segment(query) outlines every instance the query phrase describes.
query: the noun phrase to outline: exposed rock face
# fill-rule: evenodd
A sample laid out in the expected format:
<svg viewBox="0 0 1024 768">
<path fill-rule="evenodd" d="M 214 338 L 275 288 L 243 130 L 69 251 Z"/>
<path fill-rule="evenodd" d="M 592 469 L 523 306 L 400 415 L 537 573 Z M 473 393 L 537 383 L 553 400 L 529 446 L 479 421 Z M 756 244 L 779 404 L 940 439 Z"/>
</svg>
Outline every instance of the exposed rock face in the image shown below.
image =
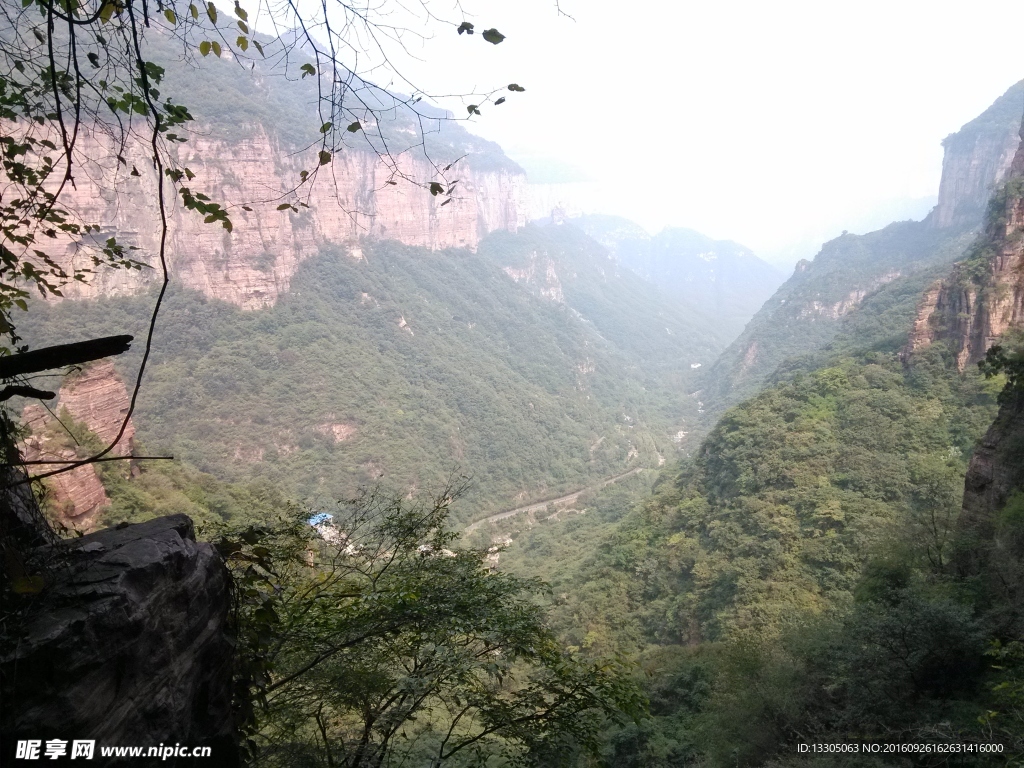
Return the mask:
<svg viewBox="0 0 1024 768">
<path fill-rule="evenodd" d="M 521 282 L 535 289 L 541 297 L 560 303 L 564 301 L 564 297 L 561 282 L 552 259 L 546 255 L 541 255 L 535 251 L 530 255 L 528 266 L 518 269 L 508 266 L 504 267 L 504 272 L 517 283 Z"/>
<path fill-rule="evenodd" d="M 945 152 L 937 205 L 928 218 L 930 225 L 940 228 L 973 223 L 982 215 L 994 188 L 1006 177 L 1018 145 L 1016 130 L 1024 97 L 1024 80 L 1012 87 L 986 111 L 943 142 Z"/>
<path fill-rule="evenodd" d="M 117 436 L 129 408 L 129 394 L 110 360 L 103 360 L 89 365 L 78 375 L 68 379 L 60 389 L 56 410 L 65 408 L 75 420 L 83 423 L 107 445 Z M 94 466 L 85 465 L 45 480 L 59 524 L 81 531 L 93 529 L 110 501 Z M 32 431 L 20 448 L 26 461 L 72 461 L 82 457 L 52 433 L 59 425 L 41 405 L 31 404 L 23 411 L 22 422 Z M 134 424 L 129 420 L 122 438 L 112 451 L 114 455 L 130 455 L 135 431 Z"/>
<path fill-rule="evenodd" d="M 44 480 L 46 492 L 49 496 L 57 522 L 64 527 L 80 531 L 87 531 L 93 528 L 102 512 L 109 506 L 110 501 L 94 465 L 84 465 Z M 67 447 L 50 433 L 56 422 L 42 406 L 33 404 L 23 409 L 22 422 L 32 430 L 19 448 L 25 461 L 74 461 L 81 458 L 74 449 Z"/>
<path fill-rule="evenodd" d="M 813 320 L 817 317 L 823 317 L 834 320 L 838 319 L 856 309 L 869 294 L 882 286 L 900 277 L 901 273 L 893 270 L 870 281 L 864 286 L 851 291 L 845 296 L 833 303 L 827 304 L 820 301 L 811 301 L 809 305 L 802 308 L 797 316 L 798 319 L 809 319 Z"/>
<path fill-rule="evenodd" d="M 109 444 L 115 439 L 129 410 L 130 400 L 127 388 L 118 375 L 111 360 L 104 359 L 88 366 L 77 376 L 67 381 L 60 389 L 58 403 L 60 408 L 67 408 L 75 420 L 85 423 L 105 444 Z M 121 439 L 111 453 L 123 456 L 131 453 L 135 429 L 133 422 L 129 419 Z"/>
<path fill-rule="evenodd" d="M 109 529 L 60 544 L 52 550 L 60 565 L 50 570 L 51 585 L 38 597 L 16 643 L 0 650 L 0 670 L 3 682 L 2 727 L 7 750 L 13 738 L 96 739 L 98 758 L 100 745 L 204 744 L 213 747 L 211 765 L 237 765 L 237 747 L 231 709 L 232 685 L 232 648 L 228 626 L 230 578 L 222 561 L 211 545 L 195 543 L 191 520 L 182 514 L 117 529 Z"/>
<path fill-rule="evenodd" d="M 263 131 L 253 136 L 230 142 L 197 136 L 179 147 L 179 162 L 196 174 L 188 187 L 230 207 L 234 228 L 230 234 L 218 224 L 205 224 L 202 217 L 169 199 L 169 237 L 166 251 L 171 273 L 179 283 L 250 310 L 271 305 L 287 288 L 300 262 L 331 242 L 358 258 L 360 238 L 393 239 L 409 245 L 431 248 L 474 247 L 486 233 L 500 229 L 514 231 L 525 223 L 524 176 L 509 169 L 477 171 L 469 159 L 457 167 L 458 186 L 450 203 L 405 180 L 432 181 L 437 172 L 426 160 L 403 153 L 393 170 L 370 151 L 350 151 L 336 154 L 332 163 L 321 168 L 314 183 L 294 192 L 301 171 L 316 167 L 315 155 L 293 153 Z M 157 268 L 161 229 L 155 181 L 151 174 L 131 175 L 131 167 L 148 168 L 142 148 L 127 151 L 127 166 L 117 163 L 117 152 L 102 139 L 89 135 L 80 139 L 82 160 L 74 187 L 61 200 L 87 222 L 97 222 L 109 227 L 98 235 L 99 242 L 111 236 L 141 249 L 132 256 Z M 64 295 L 78 298 L 136 292 L 159 273 L 154 271 L 101 270 L 88 284 L 70 284 Z M 68 243 L 66 259 L 88 267 L 87 248 Z M 281 202 L 293 202 L 295 209 L 275 210 Z"/>
<path fill-rule="evenodd" d="M 935 283 L 928 288 L 918 305 L 917 311 L 912 329 L 908 337 L 908 341 L 901 354 L 902 359 L 906 360 L 914 353 L 930 344 L 933 339 L 931 324 L 938 305 L 940 295 L 942 291 L 942 281 Z"/>
<path fill-rule="evenodd" d="M 966 261 L 956 267 L 950 277 L 930 289 L 919 309 L 910 340 L 904 351 L 904 356 L 937 340 L 942 340 L 949 344 L 961 370 L 983 358 L 988 348 L 1009 329 L 1024 326 L 1024 125 L 1021 126 L 1019 145 L 1006 179 L 1004 190 L 995 196 L 984 233 Z"/>
<path fill-rule="evenodd" d="M 800 261 L 793 274 L 760 309 L 710 370 L 707 399 L 713 414 L 754 394 L 779 367 L 825 347 L 864 318 L 875 295 L 883 292 L 896 299 L 901 286 L 917 283 L 907 297 L 926 287 L 925 272 L 962 259 L 975 240 L 988 201 L 998 181 L 1008 177 L 1024 102 L 1024 81 L 1019 82 L 976 119 L 944 141 L 946 152 L 938 204 L 925 221 L 896 222 L 882 229 L 862 235 L 846 234 L 825 244 L 812 262 Z M 903 351 L 904 358 L 934 341 L 939 316 L 955 318 L 970 300 L 973 315 L 977 297 L 967 296 L 953 309 L 951 297 L 934 293 L 921 303 L 910 339 Z M 1013 321 L 1013 312 L 1004 312 L 1014 301 L 1006 298 L 1000 306 L 990 302 L 994 318 L 977 323 L 970 334 L 979 339 L 963 357 L 964 364 L 984 353 L 985 338 Z M 996 269 L 1005 277 L 1012 271 L 1012 265 L 1004 264 Z M 993 290 L 1002 290 L 1006 282 L 1002 276 L 993 282 Z M 948 315 L 937 311 L 940 303 L 951 310 Z"/>
</svg>

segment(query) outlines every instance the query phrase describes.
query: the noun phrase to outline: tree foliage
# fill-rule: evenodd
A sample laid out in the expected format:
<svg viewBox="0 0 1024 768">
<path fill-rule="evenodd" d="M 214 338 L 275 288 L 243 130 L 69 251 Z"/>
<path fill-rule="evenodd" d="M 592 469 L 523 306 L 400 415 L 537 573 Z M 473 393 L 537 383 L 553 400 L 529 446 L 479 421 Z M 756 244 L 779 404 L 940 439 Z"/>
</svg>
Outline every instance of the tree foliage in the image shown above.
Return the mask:
<svg viewBox="0 0 1024 768">
<path fill-rule="evenodd" d="M 519 765 L 566 765 L 574 755 L 595 749 L 606 719 L 640 715 L 644 703 L 635 685 L 616 663 L 585 663 L 562 650 L 530 595 L 541 589 L 538 582 L 489 572 L 482 564 L 483 552 L 457 548 L 456 535 L 445 529 L 451 488 L 432 504 L 421 506 L 374 492 L 311 517 L 311 510 L 293 509 L 274 524 L 255 525 L 223 536 L 217 545 L 234 571 L 238 594 L 240 686 L 251 760 L 260 765 L 296 765 L 315 758 L 324 764 L 350 767 L 398 765 L 407 758 L 420 765 L 482 765 L 489 756 L 501 755 Z"/>
</svg>

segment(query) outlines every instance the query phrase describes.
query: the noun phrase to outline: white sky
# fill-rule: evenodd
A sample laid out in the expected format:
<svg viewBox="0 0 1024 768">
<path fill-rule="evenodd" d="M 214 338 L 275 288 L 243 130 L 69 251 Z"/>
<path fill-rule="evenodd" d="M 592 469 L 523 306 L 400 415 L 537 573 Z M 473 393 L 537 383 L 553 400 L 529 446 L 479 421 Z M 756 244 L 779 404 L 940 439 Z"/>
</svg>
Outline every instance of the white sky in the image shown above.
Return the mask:
<svg viewBox="0 0 1024 768">
<path fill-rule="evenodd" d="M 920 199 L 936 195 L 941 167 L 941 140 L 981 112 L 1024 74 L 1024 4 L 1018 0 L 977 0 L 957 4 L 932 0 L 863 0 L 859 2 L 708 0 L 701 2 L 606 2 L 602 0 L 563 0 L 562 7 L 574 20 L 558 16 L 553 0 L 466 0 L 478 31 L 494 26 L 508 37 L 498 47 L 442 28 L 418 53 L 425 60 L 410 69 L 430 88 L 450 93 L 516 82 L 528 88 L 499 107 L 484 107 L 469 129 L 501 144 L 512 158 L 549 158 L 575 166 L 598 184 L 603 212 L 624 215 L 655 232 L 666 226 L 688 226 L 716 238 L 739 240 L 770 260 L 785 262 L 813 254 L 822 240 L 846 229 L 863 232 L 923 206 Z"/>
</svg>

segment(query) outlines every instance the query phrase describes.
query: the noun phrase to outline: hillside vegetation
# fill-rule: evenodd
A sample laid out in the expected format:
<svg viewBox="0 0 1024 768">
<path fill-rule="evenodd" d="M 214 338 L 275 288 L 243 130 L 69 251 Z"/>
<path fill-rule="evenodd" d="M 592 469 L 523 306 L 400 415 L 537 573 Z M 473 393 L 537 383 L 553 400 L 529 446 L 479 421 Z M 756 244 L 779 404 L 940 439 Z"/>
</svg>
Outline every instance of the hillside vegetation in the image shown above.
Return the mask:
<svg viewBox="0 0 1024 768">
<path fill-rule="evenodd" d="M 953 336 L 901 356 L 913 317 L 904 310 L 914 294 L 895 280 L 855 309 L 834 344 L 795 361 L 778 383 L 724 413 L 692 458 L 662 473 L 651 496 L 624 513 L 624 488 L 590 499 L 586 515 L 546 521 L 522 533 L 501 557 L 503 569 L 541 575 L 553 583 L 548 608 L 567 643 L 597 655 L 618 651 L 634 655 L 651 701 L 651 720 L 613 732 L 604 752 L 608 766 L 805 765 L 797 744 L 848 743 L 997 744 L 999 755 L 966 750 L 957 765 L 1014 765 L 1024 752 L 1022 563 L 1024 540 L 1021 511 L 1022 404 L 1019 327 L 1008 331 L 1001 354 L 988 354 L 983 373 L 974 366 L 960 372 Z M 990 224 L 957 273 L 999 257 L 1001 242 L 989 242 L 994 232 L 1012 246 L 1020 235 L 1005 228 L 1006 197 L 1020 194 L 1019 182 L 1011 178 L 990 209 Z M 816 765 L 945 765 L 939 753 L 898 757 L 859 752 L 816 756 Z M 976 449 L 986 453 L 967 481 L 968 461 Z M 977 448 L 999 409 L 999 419 Z"/>
<path fill-rule="evenodd" d="M 347 497 L 360 487 L 380 481 L 403 492 L 440 487 L 451 472 L 469 475 L 474 483 L 461 508 L 474 515 L 569 491 L 635 466 L 655 466 L 676 448 L 669 438 L 696 405 L 686 394 L 691 360 L 710 360 L 720 347 L 708 320 L 659 296 L 654 288 L 632 274 L 614 275 L 602 248 L 576 230 L 551 228 L 490 236 L 476 254 L 463 251 L 431 252 L 390 242 L 366 244 L 362 261 L 329 249 L 302 266 L 289 293 L 274 308 L 250 313 L 184 290 L 173 292 L 160 318 L 153 358 L 135 418 L 140 442 L 151 452 L 171 453 L 186 464 L 230 482 L 261 481 L 292 497 Z M 36 346 L 76 337 L 83 326 L 95 335 L 144 332 L 149 297 L 38 304 L 21 331 Z M 525 271 L 539 262 L 536 279 L 514 280 L 505 269 Z M 564 296 L 541 295 L 549 273 Z M 119 361 L 127 380 L 136 360 Z"/>
</svg>

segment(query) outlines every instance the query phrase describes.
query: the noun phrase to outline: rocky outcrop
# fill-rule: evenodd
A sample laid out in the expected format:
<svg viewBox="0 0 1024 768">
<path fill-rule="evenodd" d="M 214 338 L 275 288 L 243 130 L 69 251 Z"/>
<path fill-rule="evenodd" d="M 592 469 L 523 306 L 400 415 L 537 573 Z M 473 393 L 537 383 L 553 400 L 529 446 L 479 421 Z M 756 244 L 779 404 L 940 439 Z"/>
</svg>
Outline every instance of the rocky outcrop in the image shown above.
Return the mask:
<svg viewBox="0 0 1024 768">
<path fill-rule="evenodd" d="M 129 392 L 116 372 L 112 360 L 105 359 L 91 364 L 75 376 L 67 378 L 60 389 L 58 402 L 59 408 L 66 408 L 75 420 L 82 422 L 107 445 L 116 438 L 127 415 L 130 404 Z M 135 428 L 130 418 L 121 439 L 111 452 L 115 455 L 129 455 L 132 451 Z"/>
<path fill-rule="evenodd" d="M 67 410 L 71 417 L 97 435 L 105 446 L 111 443 L 120 431 L 129 407 L 129 394 L 110 360 L 101 360 L 86 367 L 80 372 L 67 378 L 61 388 L 55 411 Z M 94 465 L 85 465 L 44 480 L 50 509 L 61 526 L 79 531 L 88 531 L 95 527 L 110 501 Z M 75 461 L 83 456 L 69 444 L 70 437 L 42 405 L 30 404 L 22 412 L 22 423 L 30 430 L 19 448 L 26 461 Z M 112 451 L 112 455 L 131 455 L 135 428 L 130 418 L 121 439 Z"/>
<path fill-rule="evenodd" d="M 836 320 L 857 309 L 868 295 L 882 286 L 900 277 L 900 271 L 891 271 L 872 280 L 862 287 L 851 291 L 834 303 L 824 303 L 820 301 L 812 301 L 807 305 L 800 309 L 797 319 L 809 319 L 813 320 L 820 317 Z"/>
<path fill-rule="evenodd" d="M 104 510 L 111 504 L 94 465 L 89 464 L 66 471 L 43 481 L 48 510 L 57 524 L 65 528 L 83 532 L 91 530 L 97 523 Z M 83 457 L 73 448 L 67 445 L 66 434 L 53 417 L 40 405 L 32 404 L 23 409 L 22 422 L 30 431 L 19 446 L 24 461 L 73 462 Z M 45 465 L 45 469 L 53 469 L 60 464 Z"/>
<path fill-rule="evenodd" d="M 195 542 L 191 519 L 181 514 L 121 528 L 105 530 L 50 547 L 46 587 L 24 608 L 17 636 L 5 634 L 0 656 L 2 687 L 2 727 L 5 749 L 11 749 L 13 739 L 92 739 L 99 746 L 176 744 L 212 746 L 211 765 L 237 765 L 237 744 L 232 715 L 232 642 L 228 628 L 230 576 L 212 546 Z"/>
<path fill-rule="evenodd" d="M 980 116 L 944 140 L 944 159 L 937 205 L 928 218 L 930 226 L 942 228 L 972 224 L 980 218 L 994 189 L 1006 176 L 1017 148 L 1017 133 L 1024 96 L 1024 80 L 1012 87 Z"/>
<path fill-rule="evenodd" d="M 556 269 L 554 261 L 546 254 L 542 255 L 535 251 L 530 254 L 527 265 L 521 268 L 514 268 L 506 265 L 502 270 L 517 283 L 521 282 L 535 290 L 543 298 L 559 303 L 565 302 L 561 282 Z"/>
<path fill-rule="evenodd" d="M 902 352 L 904 358 L 938 340 L 945 341 L 950 347 L 961 370 L 981 360 L 988 349 L 1009 329 L 1024 327 L 1024 125 L 1021 125 L 1018 147 L 1003 186 L 992 198 L 984 233 L 948 278 L 931 288 L 920 305 L 909 342 Z"/>
<path fill-rule="evenodd" d="M 929 287 L 918 304 L 914 322 L 907 343 L 901 353 L 901 358 L 905 361 L 909 359 L 911 355 L 931 344 L 933 339 L 932 319 L 936 312 L 942 290 L 942 282 L 938 281 Z"/>
<path fill-rule="evenodd" d="M 187 187 L 229 208 L 234 228 L 231 232 L 172 201 L 168 203 L 169 235 L 166 250 L 170 271 L 177 282 L 247 309 L 271 306 L 288 287 L 299 264 L 328 243 L 358 258 L 361 238 L 390 239 L 425 248 L 474 247 L 486 233 L 500 229 L 514 231 L 526 221 L 522 200 L 525 178 L 510 165 L 484 170 L 474 168 L 470 157 L 451 169 L 447 183 L 457 180 L 452 199 L 428 193 L 422 185 L 437 179 L 439 173 L 426 159 L 407 153 L 387 164 L 371 151 L 337 152 L 330 164 L 320 167 L 313 182 L 299 187 L 300 173 L 317 167 L 316 152 L 294 153 L 265 131 L 257 131 L 251 136 L 231 141 L 198 135 L 177 149 L 179 164 L 195 175 Z M 157 267 L 161 230 L 156 181 L 143 147 L 124 150 L 125 164 L 118 161 L 118 152 L 107 140 L 88 134 L 79 139 L 80 162 L 74 188 L 65 191 L 61 201 L 86 222 L 98 222 L 105 228 L 90 242 L 67 243 L 63 260 L 81 267 L 91 266 L 91 251 L 109 237 L 139 249 L 131 257 Z M 64 295 L 80 298 L 137 292 L 157 277 L 158 269 L 100 271 L 87 282 L 68 285 Z M 285 202 L 294 207 L 277 210 Z"/>
</svg>

